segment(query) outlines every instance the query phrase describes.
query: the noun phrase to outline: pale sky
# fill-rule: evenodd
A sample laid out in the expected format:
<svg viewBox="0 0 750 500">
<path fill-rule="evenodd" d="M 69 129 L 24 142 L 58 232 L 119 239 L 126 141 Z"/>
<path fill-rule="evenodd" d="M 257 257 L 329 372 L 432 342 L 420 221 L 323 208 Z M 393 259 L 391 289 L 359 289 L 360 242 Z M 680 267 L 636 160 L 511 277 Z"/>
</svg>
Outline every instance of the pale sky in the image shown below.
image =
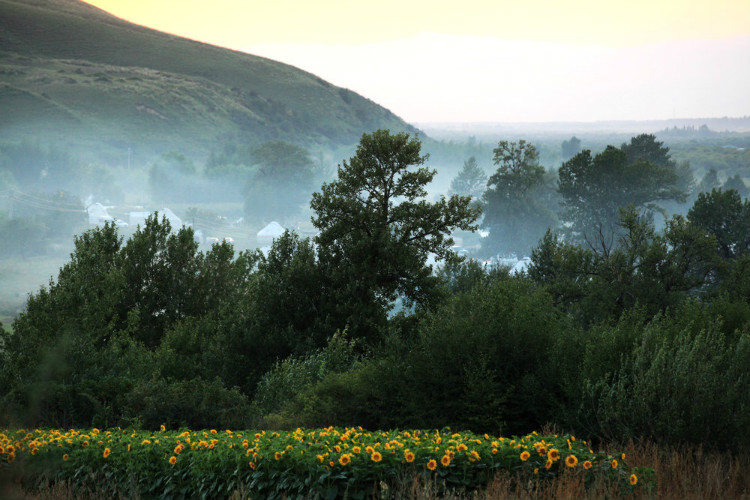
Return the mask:
<svg viewBox="0 0 750 500">
<path fill-rule="evenodd" d="M 88 2 L 124 19 L 159 30 L 289 63 L 361 94 L 386 107 L 409 122 L 530 121 L 579 121 L 737 116 L 750 115 L 750 0 L 469 0 L 447 2 L 411 0 L 92 0 Z"/>
</svg>

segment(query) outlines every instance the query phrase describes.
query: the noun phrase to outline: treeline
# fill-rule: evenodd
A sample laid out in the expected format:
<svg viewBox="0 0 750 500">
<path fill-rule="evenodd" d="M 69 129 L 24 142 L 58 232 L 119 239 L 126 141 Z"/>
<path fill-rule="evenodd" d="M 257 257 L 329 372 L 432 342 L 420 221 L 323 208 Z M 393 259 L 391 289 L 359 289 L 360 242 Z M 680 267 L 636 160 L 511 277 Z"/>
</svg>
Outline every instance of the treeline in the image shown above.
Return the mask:
<svg viewBox="0 0 750 500">
<path fill-rule="evenodd" d="M 581 148 L 581 141 L 575 136 L 561 144 L 563 162 L 558 169 L 545 169 L 540 162 L 540 153 L 535 145 L 524 140 L 513 142 L 501 140 L 493 150 L 492 161 L 497 170 L 488 177 L 473 155 L 468 159 L 451 184 L 451 192 L 471 196 L 483 211 L 482 226 L 490 235 L 482 240 L 479 254 L 485 258 L 497 256 L 521 258 L 527 256 L 549 227 L 564 236 L 567 241 L 602 250 L 615 246 L 623 234 L 619 219 L 619 209 L 631 205 L 661 228 L 667 224 L 670 212 L 685 214 L 700 193 L 711 193 L 713 189 L 734 190 L 744 199 L 750 192 L 738 170 L 721 169 L 726 176 L 722 181 L 716 169 L 708 169 L 698 181 L 688 160 L 674 161 L 669 149 L 653 135 L 642 133 L 617 147 L 609 145 L 597 153 Z"/>
<path fill-rule="evenodd" d="M 338 178 L 313 195 L 314 224 L 321 232 L 314 242 L 289 233 L 275 241 L 269 253 L 235 252 L 227 243 L 199 252 L 190 229 L 174 230 L 154 216 L 125 242 L 109 224 L 78 236 L 74 252 L 56 280 L 35 293 L 2 341 L 2 425 L 99 426 L 227 428 L 361 425 L 370 428 L 452 428 L 506 434 L 525 433 L 551 423 L 591 438 L 621 439 L 647 437 L 667 442 L 692 442 L 725 449 L 746 449 L 750 419 L 750 203 L 731 190 L 701 194 L 685 217 L 675 216 L 658 232 L 648 217 L 632 206 L 620 210 L 617 242 L 603 247 L 579 245 L 549 231 L 534 248 L 528 272 L 518 275 L 455 258 L 448 235 L 455 229 L 472 230 L 479 214 L 468 197 L 456 196 L 429 204 L 422 197 L 435 172 L 425 167 L 418 140 L 379 131 L 363 137 L 356 155 L 338 169 Z M 426 264 L 430 253 L 445 261 L 437 273 Z"/>
</svg>

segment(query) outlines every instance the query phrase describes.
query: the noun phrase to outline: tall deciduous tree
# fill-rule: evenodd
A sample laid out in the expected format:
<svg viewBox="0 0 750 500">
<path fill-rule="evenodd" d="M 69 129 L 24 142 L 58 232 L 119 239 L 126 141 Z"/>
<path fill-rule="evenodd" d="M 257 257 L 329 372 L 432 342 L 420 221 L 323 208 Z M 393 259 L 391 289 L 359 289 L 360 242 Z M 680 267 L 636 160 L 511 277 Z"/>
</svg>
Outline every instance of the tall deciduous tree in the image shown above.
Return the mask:
<svg viewBox="0 0 750 500">
<path fill-rule="evenodd" d="M 426 262 L 432 254 L 436 260 L 450 260 L 459 258 L 451 250 L 452 240 L 449 234 L 455 229 L 472 230 L 480 211 L 469 207 L 470 197 L 455 195 L 432 203 L 425 200 L 425 186 L 432 181 L 436 171 L 423 166 L 428 157 L 420 154 L 421 142 L 405 133 L 392 134 L 387 130 L 379 130 L 362 136 L 355 155 L 338 167 L 338 179 L 324 184 L 319 192 L 313 194 L 311 206 L 315 213 L 312 222 L 321 232 L 316 239 L 322 264 L 328 268 L 327 275 L 340 295 L 339 310 L 349 324 L 353 335 L 375 335 L 391 304 L 399 295 L 410 301 L 426 307 L 434 297 L 439 281 L 432 273 L 432 267 Z"/>
<path fill-rule="evenodd" d="M 559 181 L 558 188 L 563 198 L 564 218 L 568 225 L 568 235 L 573 241 L 584 242 L 597 249 L 604 250 L 611 247 L 621 235 L 618 222 L 620 209 L 631 205 L 639 209 L 644 208 L 651 212 L 663 212 L 656 202 L 667 200 L 683 201 L 686 195 L 676 187 L 679 179 L 674 164 L 661 144 L 653 140 L 653 136 L 639 136 L 620 148 L 609 146 L 602 152 L 593 157 L 590 150 L 584 150 L 562 165 L 559 171 Z"/>
<path fill-rule="evenodd" d="M 562 154 L 563 160 L 567 160 L 571 158 L 576 154 L 581 151 L 581 140 L 574 136 L 569 140 L 563 141 L 561 145 Z"/>
<path fill-rule="evenodd" d="M 470 196 L 474 200 L 478 200 L 482 195 L 486 187 L 487 181 L 487 176 L 483 169 L 479 167 L 475 157 L 471 156 L 464 164 L 462 168 L 457 175 L 451 182 L 450 194 L 455 194 L 463 196 Z"/>
<path fill-rule="evenodd" d="M 494 149 L 494 164 L 498 166 L 497 171 L 490 177 L 483 198 L 483 210 L 484 214 L 483 227 L 489 230 L 489 235 L 482 244 L 485 253 L 526 255 L 544 234 L 547 228 L 555 224 L 554 214 L 541 202 L 540 191 L 544 189 L 545 169 L 538 163 L 539 155 L 534 145 L 523 140 L 517 142 L 503 141 L 498 142 L 498 147 Z"/>
</svg>

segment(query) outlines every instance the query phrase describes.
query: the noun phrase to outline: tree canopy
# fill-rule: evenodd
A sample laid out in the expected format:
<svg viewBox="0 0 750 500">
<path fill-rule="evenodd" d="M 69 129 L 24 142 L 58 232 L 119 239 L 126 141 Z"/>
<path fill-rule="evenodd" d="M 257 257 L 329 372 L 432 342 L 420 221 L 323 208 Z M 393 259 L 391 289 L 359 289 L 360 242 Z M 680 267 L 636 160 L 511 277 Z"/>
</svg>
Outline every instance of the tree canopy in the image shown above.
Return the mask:
<svg viewBox="0 0 750 500">
<path fill-rule="evenodd" d="M 555 224 L 555 217 L 551 210 L 545 206 L 539 194 L 545 187 L 545 169 L 539 163 L 539 155 L 535 146 L 521 139 L 518 143 L 502 140 L 494 150 L 494 164 L 498 167 L 496 172 L 490 177 L 482 200 L 484 217 L 482 226 L 489 230 L 489 235 L 482 244 L 484 252 L 490 254 L 500 253 L 505 254 L 527 255 L 548 227 Z"/>
<path fill-rule="evenodd" d="M 590 150 L 584 150 L 562 165 L 559 171 L 558 189 L 563 198 L 564 213 L 563 218 L 568 224 L 568 234 L 574 241 L 585 242 L 594 247 L 608 247 L 614 244 L 619 236 L 618 229 L 619 209 L 630 205 L 647 209 L 652 213 L 660 210 L 656 202 L 667 200 L 683 201 L 686 195 L 676 187 L 679 179 L 675 164 L 669 160 L 667 150 L 650 135 L 642 135 L 632 139 L 630 144 L 625 144 L 620 148 L 610 146 L 593 157 Z"/>
<path fill-rule="evenodd" d="M 483 169 L 478 166 L 475 155 L 465 161 L 462 168 L 457 175 L 451 182 L 450 194 L 455 194 L 463 196 L 470 196 L 474 200 L 478 200 L 484 192 L 487 182 L 487 176 Z"/>
<path fill-rule="evenodd" d="M 427 261 L 433 254 L 436 260 L 449 260 L 458 258 L 451 249 L 453 242 L 449 235 L 454 229 L 472 230 L 479 213 L 478 209 L 469 207 L 470 197 L 456 195 L 433 202 L 427 202 L 425 186 L 431 182 L 436 172 L 424 166 L 428 157 L 420 154 L 422 142 L 406 133 L 391 134 L 388 130 L 378 130 L 370 134 L 364 134 L 353 157 L 339 166 L 337 180 L 322 185 L 320 191 L 313 194 L 311 206 L 315 213 L 312 222 L 320 231 L 316 241 L 320 247 L 321 259 L 331 264 L 330 277 L 344 290 L 346 299 L 360 305 L 349 310 L 351 320 L 358 322 L 356 310 L 361 306 L 366 309 L 387 310 L 387 305 L 400 296 L 413 303 L 426 306 L 430 301 L 439 283 Z"/>
</svg>

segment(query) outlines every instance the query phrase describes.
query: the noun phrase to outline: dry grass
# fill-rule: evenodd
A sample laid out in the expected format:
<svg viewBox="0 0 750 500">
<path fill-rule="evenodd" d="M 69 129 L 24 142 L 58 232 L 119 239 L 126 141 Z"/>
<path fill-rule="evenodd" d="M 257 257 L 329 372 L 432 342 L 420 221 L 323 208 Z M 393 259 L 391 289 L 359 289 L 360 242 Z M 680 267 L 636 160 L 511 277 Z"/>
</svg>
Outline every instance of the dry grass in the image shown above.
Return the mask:
<svg viewBox="0 0 750 500">
<path fill-rule="evenodd" d="M 597 480 L 586 489 L 581 472 L 568 472 L 553 480 L 543 481 L 537 480 L 523 481 L 516 477 L 498 477 L 483 490 L 468 494 L 440 492 L 436 483 L 424 483 L 417 478 L 403 482 L 396 490 L 384 491 L 382 497 L 401 499 L 428 500 L 505 500 L 559 499 L 564 500 L 628 498 L 633 500 L 646 499 L 750 499 L 750 455 L 735 455 L 704 450 L 700 447 L 685 446 L 677 447 L 662 446 L 649 442 L 638 444 L 631 442 L 622 445 L 612 445 L 611 449 L 625 451 L 629 467 L 648 467 L 656 470 L 656 481 L 652 488 L 644 480 L 634 492 L 620 490 L 617 484 L 604 480 Z M 93 491 L 74 491 L 66 484 L 47 484 L 35 492 L 25 492 L 6 483 L 4 488 L 0 487 L 0 498 L 19 500 L 96 500 L 110 497 Z M 236 491 L 232 499 L 249 498 L 244 494 Z M 120 497 L 130 500 L 132 496 Z"/>
</svg>

